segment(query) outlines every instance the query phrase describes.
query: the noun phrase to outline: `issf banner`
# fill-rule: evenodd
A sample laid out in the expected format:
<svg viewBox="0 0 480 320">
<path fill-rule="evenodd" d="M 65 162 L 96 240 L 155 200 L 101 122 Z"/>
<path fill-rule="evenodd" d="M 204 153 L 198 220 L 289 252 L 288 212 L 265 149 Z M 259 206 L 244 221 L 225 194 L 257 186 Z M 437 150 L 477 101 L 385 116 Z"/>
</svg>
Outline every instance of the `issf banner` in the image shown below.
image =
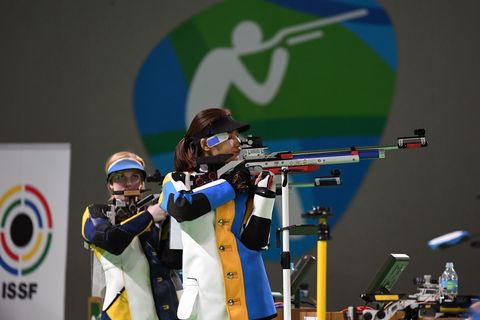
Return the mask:
<svg viewBox="0 0 480 320">
<path fill-rule="evenodd" d="M 0 319 L 18 320 L 23 319 L 64 319 L 64 309 L 67 231 L 68 221 L 68 206 L 70 163 L 70 144 L 0 144 Z"/>
</svg>

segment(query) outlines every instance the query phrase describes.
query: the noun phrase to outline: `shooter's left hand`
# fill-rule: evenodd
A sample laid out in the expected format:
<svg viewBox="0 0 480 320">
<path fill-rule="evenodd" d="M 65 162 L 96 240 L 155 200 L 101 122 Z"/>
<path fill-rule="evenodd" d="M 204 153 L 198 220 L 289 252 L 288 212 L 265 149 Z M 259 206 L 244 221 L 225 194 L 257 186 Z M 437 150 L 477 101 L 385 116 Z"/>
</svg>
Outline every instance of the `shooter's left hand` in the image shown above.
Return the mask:
<svg viewBox="0 0 480 320">
<path fill-rule="evenodd" d="M 152 216 L 154 221 L 157 223 L 165 220 L 167 216 L 167 212 L 162 209 L 158 204 L 156 204 L 148 207 L 147 210 Z"/>
</svg>

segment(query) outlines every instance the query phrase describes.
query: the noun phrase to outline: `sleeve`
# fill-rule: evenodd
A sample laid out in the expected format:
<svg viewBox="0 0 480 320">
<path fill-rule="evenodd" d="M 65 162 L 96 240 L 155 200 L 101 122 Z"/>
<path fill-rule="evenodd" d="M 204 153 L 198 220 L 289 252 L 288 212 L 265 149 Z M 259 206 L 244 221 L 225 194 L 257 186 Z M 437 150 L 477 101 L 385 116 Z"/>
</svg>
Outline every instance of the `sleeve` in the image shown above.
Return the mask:
<svg viewBox="0 0 480 320">
<path fill-rule="evenodd" d="M 166 211 L 180 223 L 184 221 L 191 221 L 211 211 L 235 198 L 235 192 L 230 183 L 223 179 L 219 179 L 206 184 L 194 189 L 190 190 L 185 186 L 184 179 L 185 175 L 178 173 L 170 173 L 164 178 L 162 193 L 159 199 L 159 206 Z"/>
<path fill-rule="evenodd" d="M 272 214 L 276 193 L 266 187 L 269 177 L 268 177 L 260 182 L 253 198 L 253 210 L 244 227 L 241 233 L 241 241 L 246 247 L 252 250 L 258 250 L 267 249 L 269 244 L 270 231 L 272 216 Z"/>
<path fill-rule="evenodd" d="M 87 243 L 97 246 L 113 254 L 117 255 L 121 254 L 130 243 L 134 237 L 150 229 L 153 224 L 153 218 L 147 211 L 143 211 L 123 221 L 119 224 L 113 225 L 105 214 L 109 210 L 109 205 L 89 205 L 86 209 L 83 215 L 82 222 L 82 236 Z"/>
</svg>

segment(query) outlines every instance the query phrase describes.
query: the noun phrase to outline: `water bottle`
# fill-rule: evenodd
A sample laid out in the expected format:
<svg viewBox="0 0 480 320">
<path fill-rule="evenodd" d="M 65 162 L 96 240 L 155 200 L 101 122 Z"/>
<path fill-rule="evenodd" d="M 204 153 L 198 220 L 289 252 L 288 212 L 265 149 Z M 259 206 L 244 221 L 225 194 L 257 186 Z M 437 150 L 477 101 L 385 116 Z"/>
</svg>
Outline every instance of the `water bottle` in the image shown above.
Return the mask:
<svg viewBox="0 0 480 320">
<path fill-rule="evenodd" d="M 450 295 L 456 296 L 458 293 L 458 276 L 454 269 L 454 265 L 453 262 L 447 262 L 446 265 L 445 269 L 440 278 L 440 283 L 442 290 L 446 293 Z"/>
</svg>

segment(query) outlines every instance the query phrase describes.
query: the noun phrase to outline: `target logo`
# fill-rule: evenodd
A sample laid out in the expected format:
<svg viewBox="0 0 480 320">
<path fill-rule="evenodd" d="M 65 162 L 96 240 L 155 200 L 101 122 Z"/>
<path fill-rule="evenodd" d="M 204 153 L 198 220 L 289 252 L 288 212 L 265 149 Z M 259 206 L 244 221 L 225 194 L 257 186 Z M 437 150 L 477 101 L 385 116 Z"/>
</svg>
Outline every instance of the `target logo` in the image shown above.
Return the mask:
<svg viewBox="0 0 480 320">
<path fill-rule="evenodd" d="M 42 264 L 48 253 L 52 239 L 53 222 L 51 212 L 47 201 L 40 191 L 36 187 L 27 184 L 14 186 L 1 196 L 0 201 L 0 268 L 2 268 L 12 275 L 19 276 L 31 274 Z"/>
</svg>

